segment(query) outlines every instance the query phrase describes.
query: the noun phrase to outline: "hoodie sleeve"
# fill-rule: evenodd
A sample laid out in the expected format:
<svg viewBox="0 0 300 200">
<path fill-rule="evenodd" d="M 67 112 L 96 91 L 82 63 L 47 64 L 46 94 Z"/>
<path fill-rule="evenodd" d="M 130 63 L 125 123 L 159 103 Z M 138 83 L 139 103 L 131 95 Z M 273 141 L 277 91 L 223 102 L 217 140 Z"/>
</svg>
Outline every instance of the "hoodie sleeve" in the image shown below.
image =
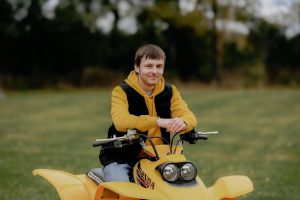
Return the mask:
<svg viewBox="0 0 300 200">
<path fill-rule="evenodd" d="M 196 127 L 197 123 L 197 121 L 194 115 L 189 109 L 186 103 L 182 98 L 179 92 L 175 86 L 173 85 L 172 84 L 173 95 L 171 101 L 171 117 L 174 118 L 176 117 L 181 118 L 183 119 L 187 126 L 187 129 L 184 131 L 187 132 L 191 130 Z"/>
<path fill-rule="evenodd" d="M 136 116 L 129 113 L 128 109 L 129 105 L 128 103 L 126 94 L 120 86 L 118 86 L 113 89 L 112 93 L 111 110 L 112 120 L 117 130 L 123 132 L 134 128 L 140 131 L 146 131 L 152 128 L 156 127 L 156 123 L 157 117 L 152 117 L 148 115 L 144 115 Z"/>
</svg>

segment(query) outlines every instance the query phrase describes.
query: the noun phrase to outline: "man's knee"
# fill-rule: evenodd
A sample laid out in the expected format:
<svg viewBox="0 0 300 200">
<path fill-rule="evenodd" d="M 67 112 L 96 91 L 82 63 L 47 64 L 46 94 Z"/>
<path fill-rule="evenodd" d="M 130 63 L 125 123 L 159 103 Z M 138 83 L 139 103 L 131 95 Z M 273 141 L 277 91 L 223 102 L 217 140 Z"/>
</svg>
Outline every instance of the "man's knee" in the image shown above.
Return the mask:
<svg viewBox="0 0 300 200">
<path fill-rule="evenodd" d="M 115 162 L 104 167 L 103 171 L 106 181 L 110 182 L 119 181 L 130 182 L 129 176 L 130 172 L 132 169 L 132 167 L 127 164 L 119 164 Z"/>
</svg>

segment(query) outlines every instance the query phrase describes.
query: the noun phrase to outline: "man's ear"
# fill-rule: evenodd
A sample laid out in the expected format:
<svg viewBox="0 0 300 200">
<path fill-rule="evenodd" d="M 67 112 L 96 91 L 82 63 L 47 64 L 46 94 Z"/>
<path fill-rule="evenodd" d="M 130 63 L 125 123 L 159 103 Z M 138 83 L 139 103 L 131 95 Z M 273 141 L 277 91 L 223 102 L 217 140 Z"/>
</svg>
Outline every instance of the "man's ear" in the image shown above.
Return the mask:
<svg viewBox="0 0 300 200">
<path fill-rule="evenodd" d="M 137 66 L 136 64 L 134 65 L 135 71 L 138 75 L 139 72 L 139 68 L 140 70 L 139 66 Z"/>
</svg>

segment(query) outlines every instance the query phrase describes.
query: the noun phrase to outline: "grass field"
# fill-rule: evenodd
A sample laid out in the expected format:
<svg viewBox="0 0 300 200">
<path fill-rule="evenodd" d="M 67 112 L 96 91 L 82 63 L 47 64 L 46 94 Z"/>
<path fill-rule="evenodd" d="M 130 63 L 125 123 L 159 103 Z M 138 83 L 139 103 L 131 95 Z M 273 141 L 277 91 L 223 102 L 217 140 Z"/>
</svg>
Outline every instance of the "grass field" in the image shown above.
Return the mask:
<svg viewBox="0 0 300 200">
<path fill-rule="evenodd" d="M 197 164 L 198 172 L 207 186 L 211 186 L 218 177 L 236 174 L 243 174 L 249 176 L 254 183 L 255 191 L 240 199 L 271 200 L 300 200 L 300 91 L 292 90 L 236 91 L 216 90 L 212 91 L 202 90 L 187 90 L 183 94 L 191 109 L 196 114 L 198 121 L 198 130 L 218 130 L 221 134 L 210 137 L 208 141 L 200 142 L 196 145 L 185 146 L 186 156 Z M 48 200 L 59 199 L 53 187 L 41 178 L 32 176 L 32 170 L 36 168 L 48 168 L 62 170 L 74 173 L 83 173 L 88 169 L 98 166 L 98 149 L 92 148 L 91 144 L 95 138 L 106 137 L 106 130 L 111 125 L 110 114 L 110 90 L 94 90 L 21 92 L 9 92 L 0 102 L 0 200 L 15 200 L 19 199 L 30 200 Z"/>
</svg>

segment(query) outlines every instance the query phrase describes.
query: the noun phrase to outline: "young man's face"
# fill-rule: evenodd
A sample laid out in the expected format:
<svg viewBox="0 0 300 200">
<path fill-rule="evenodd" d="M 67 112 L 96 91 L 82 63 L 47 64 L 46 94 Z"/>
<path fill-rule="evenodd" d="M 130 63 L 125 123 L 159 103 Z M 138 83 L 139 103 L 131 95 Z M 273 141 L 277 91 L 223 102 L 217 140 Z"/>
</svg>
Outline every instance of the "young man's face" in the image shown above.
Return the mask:
<svg viewBox="0 0 300 200">
<path fill-rule="evenodd" d="M 135 66 L 135 70 L 138 74 L 139 79 L 139 83 L 142 88 L 148 90 L 152 90 L 158 82 L 162 76 L 164 71 L 164 59 L 155 59 L 145 58 L 145 56 L 141 59 L 140 66 Z"/>
</svg>

